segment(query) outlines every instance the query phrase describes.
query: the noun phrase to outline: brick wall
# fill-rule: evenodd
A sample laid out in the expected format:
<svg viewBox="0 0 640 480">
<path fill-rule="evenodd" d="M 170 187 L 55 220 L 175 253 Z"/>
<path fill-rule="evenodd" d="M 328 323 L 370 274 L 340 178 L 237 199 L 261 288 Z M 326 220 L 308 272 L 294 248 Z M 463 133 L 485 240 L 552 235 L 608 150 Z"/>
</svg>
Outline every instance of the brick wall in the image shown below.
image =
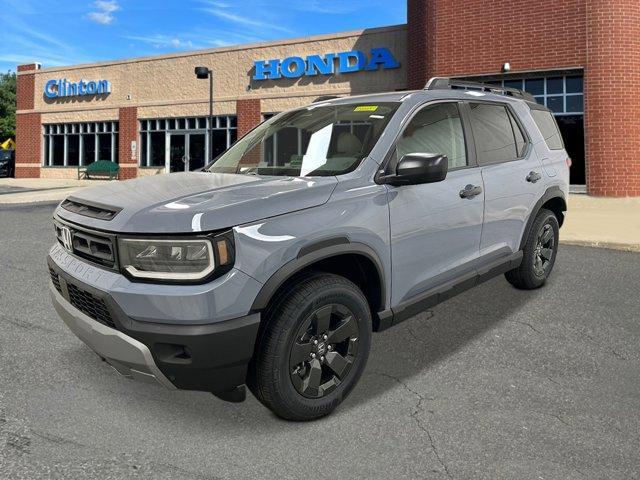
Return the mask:
<svg viewBox="0 0 640 480">
<path fill-rule="evenodd" d="M 238 138 L 242 137 L 262 121 L 261 108 L 261 104 L 260 99 L 244 99 L 236 101 L 237 123 L 237 134 Z"/>
<path fill-rule="evenodd" d="M 37 113 L 16 113 L 16 165 L 15 174 L 16 178 L 38 178 L 40 174 L 42 137 L 41 132 L 41 115 Z M 35 74 L 22 72 L 36 71 L 36 64 L 18 66 L 17 89 L 17 111 L 33 110 L 34 105 Z"/>
<path fill-rule="evenodd" d="M 408 84 L 410 88 L 422 88 L 431 76 L 498 74 L 503 63 L 510 62 L 512 72 L 584 67 L 585 76 L 585 123 L 587 190 L 589 194 L 605 196 L 640 196 L 640 98 L 635 94 L 640 86 L 640 3 L 636 0 L 539 0 L 533 9 L 529 0 L 408 0 Z"/>
<path fill-rule="evenodd" d="M 408 82 L 411 88 L 422 88 L 430 76 L 440 76 L 497 73 L 505 62 L 510 62 L 512 71 L 541 70 L 562 67 L 583 66 L 586 56 L 586 39 L 585 0 L 539 0 L 533 8 L 530 0 L 496 0 L 489 2 L 482 0 L 408 0 L 408 47 L 409 57 Z"/>
<path fill-rule="evenodd" d="M 247 99 L 245 100 L 237 100 L 236 104 L 237 120 L 237 132 L 238 138 L 242 137 L 262 121 L 261 107 L 261 103 L 259 99 Z M 241 165 L 257 165 L 263 157 L 262 148 L 262 144 L 258 144 L 249 151 L 245 153 L 240 162 Z"/>
<path fill-rule="evenodd" d="M 138 142 L 138 120 L 136 107 L 125 107 L 119 109 L 119 157 L 118 161 L 120 166 L 119 179 L 124 180 L 137 177 L 137 173 L 139 150 L 139 146 L 136 142 L 137 147 L 135 155 L 136 158 L 132 158 L 131 142 L 134 141 Z"/>
<path fill-rule="evenodd" d="M 640 98 L 637 93 L 640 89 L 640 3 L 636 0 L 587 0 L 587 39 L 588 55 L 585 73 L 585 123 L 587 127 L 587 186 L 589 194 L 600 196 L 640 196 Z"/>
</svg>

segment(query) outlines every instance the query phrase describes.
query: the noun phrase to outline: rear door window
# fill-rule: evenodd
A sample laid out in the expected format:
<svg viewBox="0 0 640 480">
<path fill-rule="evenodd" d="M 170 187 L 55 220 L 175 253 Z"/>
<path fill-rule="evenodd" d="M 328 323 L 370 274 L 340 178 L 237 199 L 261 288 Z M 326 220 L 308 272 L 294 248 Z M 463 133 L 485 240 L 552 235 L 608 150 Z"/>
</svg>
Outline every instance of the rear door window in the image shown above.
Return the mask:
<svg viewBox="0 0 640 480">
<path fill-rule="evenodd" d="M 516 159 L 521 155 L 520 149 L 524 150 L 526 142 L 522 133 L 511 117 L 507 107 L 503 105 L 483 103 L 470 103 L 471 121 L 476 147 L 477 158 L 480 165 L 509 161 Z M 514 127 L 517 127 L 520 136 L 517 143 Z"/>
<path fill-rule="evenodd" d="M 550 150 L 560 150 L 564 148 L 563 141 L 555 119 L 551 113 L 546 110 L 532 109 L 531 112 L 532 116 L 542 135 L 547 145 Z"/>
</svg>

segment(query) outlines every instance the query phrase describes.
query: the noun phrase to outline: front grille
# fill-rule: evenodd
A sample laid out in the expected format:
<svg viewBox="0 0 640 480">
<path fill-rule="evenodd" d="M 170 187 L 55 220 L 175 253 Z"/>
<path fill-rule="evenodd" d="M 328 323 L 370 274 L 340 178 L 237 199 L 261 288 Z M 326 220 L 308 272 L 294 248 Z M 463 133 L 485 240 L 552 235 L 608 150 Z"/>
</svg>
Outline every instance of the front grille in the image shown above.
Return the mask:
<svg viewBox="0 0 640 480">
<path fill-rule="evenodd" d="M 70 283 L 67 283 L 67 288 L 69 295 L 69 301 L 73 306 L 87 315 L 97 321 L 112 328 L 116 328 L 115 324 L 112 319 L 111 315 L 104 301 Z"/>
<path fill-rule="evenodd" d="M 49 268 L 49 270 L 52 282 L 53 282 L 54 286 L 59 293 L 62 294 L 62 291 L 58 274 L 51 268 Z"/>
<path fill-rule="evenodd" d="M 55 233 L 59 243 L 68 251 L 80 257 L 96 264 L 114 269 L 116 268 L 114 237 L 77 227 L 67 224 L 63 224 L 56 221 L 54 224 Z"/>
</svg>

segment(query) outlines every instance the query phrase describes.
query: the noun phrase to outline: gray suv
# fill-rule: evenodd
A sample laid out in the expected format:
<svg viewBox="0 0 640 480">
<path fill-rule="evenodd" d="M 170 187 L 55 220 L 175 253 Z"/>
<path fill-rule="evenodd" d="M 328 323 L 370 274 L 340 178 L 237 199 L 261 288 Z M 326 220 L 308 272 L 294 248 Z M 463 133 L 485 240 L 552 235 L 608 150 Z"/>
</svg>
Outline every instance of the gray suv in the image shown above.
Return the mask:
<svg viewBox="0 0 640 480">
<path fill-rule="evenodd" d="M 318 100 L 309 106 L 282 113 L 262 123 L 201 171 L 141 178 L 82 190 L 60 204 L 53 215 L 57 239 L 48 256 L 51 294 L 56 311 L 75 334 L 122 375 L 172 388 L 205 391 L 231 402 L 244 400 L 246 384 L 259 401 L 283 418 L 294 420 L 316 419 L 333 411 L 355 386 L 367 363 L 372 333 L 382 331 L 502 272 L 515 288 L 532 289 L 542 286 L 553 268 L 566 205 L 570 163 L 552 113 L 525 92 L 435 77 L 424 90 Z"/>
</svg>

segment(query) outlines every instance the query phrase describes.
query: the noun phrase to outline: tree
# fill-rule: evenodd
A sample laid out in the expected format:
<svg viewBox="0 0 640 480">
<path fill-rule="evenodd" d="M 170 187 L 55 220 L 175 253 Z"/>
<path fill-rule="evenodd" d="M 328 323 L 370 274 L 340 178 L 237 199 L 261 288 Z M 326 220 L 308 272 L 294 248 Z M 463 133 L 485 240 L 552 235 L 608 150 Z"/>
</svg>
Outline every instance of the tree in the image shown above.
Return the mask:
<svg viewBox="0 0 640 480">
<path fill-rule="evenodd" d="M 0 74 L 0 143 L 9 138 L 15 138 L 16 104 L 16 76 L 15 72 L 9 72 L 5 74 Z"/>
</svg>

